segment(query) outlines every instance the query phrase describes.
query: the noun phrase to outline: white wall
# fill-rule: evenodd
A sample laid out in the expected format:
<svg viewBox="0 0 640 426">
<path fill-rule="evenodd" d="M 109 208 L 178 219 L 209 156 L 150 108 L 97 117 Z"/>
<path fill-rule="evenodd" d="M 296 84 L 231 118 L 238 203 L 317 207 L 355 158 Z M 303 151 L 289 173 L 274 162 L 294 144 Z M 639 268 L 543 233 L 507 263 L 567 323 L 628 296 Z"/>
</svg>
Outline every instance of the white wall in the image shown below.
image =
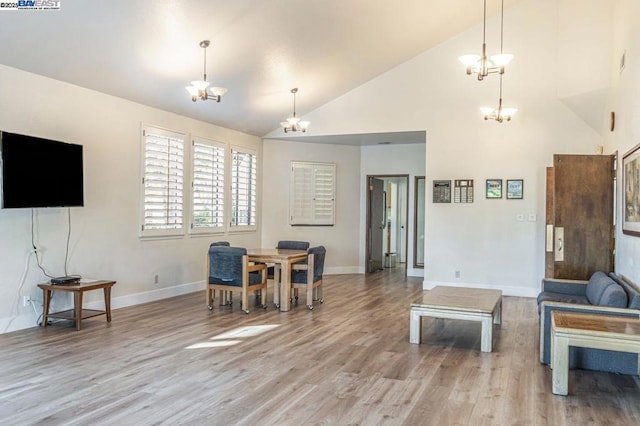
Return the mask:
<svg viewBox="0 0 640 426">
<path fill-rule="evenodd" d="M 226 239 L 239 246 L 260 246 L 260 231 L 243 234 L 147 241 L 138 239 L 139 222 L 140 130 L 142 122 L 261 150 L 260 138 L 194 120 L 4 66 L 0 67 L 0 129 L 84 145 L 85 207 L 71 209 L 72 227 L 68 273 L 89 277 L 114 280 L 118 282 L 113 289 L 113 308 L 204 289 L 206 251 L 211 240 Z M 36 317 L 30 307 L 22 308 L 22 295 L 28 295 L 42 301 L 42 294 L 35 284 L 47 281 L 28 253 L 31 248 L 31 211 L 27 209 L 0 210 L 0 332 L 36 325 Z M 37 230 L 36 241 L 39 248 L 43 249 L 42 262 L 50 274 L 56 276 L 64 275 L 64 262 L 67 222 L 66 209 L 38 209 L 36 213 Z M 54 309 L 67 305 L 71 302 L 65 295 L 55 294 Z M 86 296 L 89 302 L 102 303 L 102 294 L 90 291 Z M 28 263 L 28 272 L 21 288 L 20 282 L 24 267 Z M 154 284 L 154 274 L 159 274 L 159 284 Z M 200 104 L 203 109 L 212 105 Z M 55 164 L 50 172 L 55 173 Z"/>
<path fill-rule="evenodd" d="M 558 41 L 559 9 L 555 0 L 526 0 L 505 11 L 505 50 L 516 55 L 504 76 L 504 103 L 520 109 L 512 123 L 483 122 L 479 112 L 479 106 L 496 106 L 498 99 L 498 78 L 492 75 L 482 82 L 465 74 L 457 59 L 460 55 L 479 51 L 482 37 L 482 24 L 426 52 L 336 99 L 306 116 L 313 124 L 312 134 L 335 134 L 427 130 L 426 159 L 427 192 L 426 197 L 425 288 L 438 284 L 462 284 L 503 289 L 506 294 L 535 296 L 539 290 L 539 281 L 544 273 L 544 230 L 545 168 L 552 164 L 553 153 L 593 153 L 596 145 L 602 145 L 601 137 L 558 99 Z M 476 187 L 474 204 L 431 204 L 433 179 L 474 179 Z M 524 179 L 524 200 L 485 200 L 484 185 L 487 178 Z M 488 38 L 489 54 L 499 49 L 499 16 L 488 20 Z M 536 214 L 536 222 L 516 222 L 518 214 Z M 364 166 L 368 163 L 363 151 L 363 175 L 382 172 Z M 392 155 L 382 156 L 385 163 L 393 160 Z M 455 279 L 454 270 L 461 270 L 461 278 Z M 361 219 L 361 234 L 364 239 L 364 220 Z M 361 192 L 361 206 L 365 202 Z"/>
<path fill-rule="evenodd" d="M 360 242 L 358 232 L 359 226 L 358 201 L 360 197 L 360 147 L 296 142 L 280 140 L 263 140 L 264 174 L 262 212 L 262 244 L 266 247 L 276 247 L 278 240 L 298 240 L 309 241 L 312 246 L 321 245 L 326 246 L 325 273 L 330 274 L 363 272 L 359 269 L 358 255 Z M 289 189 L 291 161 L 307 161 L 337 163 L 336 217 L 334 226 L 289 226 Z"/>
<path fill-rule="evenodd" d="M 613 2 L 614 10 L 613 52 L 609 61 L 612 85 L 609 109 L 616 112 L 616 123 L 614 132 L 607 132 L 605 151 L 610 153 L 618 151 L 620 166 L 622 162 L 622 157 L 633 147 L 640 143 L 640 67 L 640 29 L 636 23 L 640 14 L 640 3 L 635 0 L 617 0 Z M 632 280 L 636 285 L 640 285 L 640 238 L 623 234 L 621 225 L 617 227 L 616 242 L 616 271 Z M 619 72 L 619 58 L 626 49 L 626 66 L 622 73 Z M 617 223 L 622 224 L 622 209 L 617 209 Z M 618 206 L 622 200 L 622 185 L 618 185 Z M 618 182 L 622 182 L 621 173 L 623 167 L 619 167 Z"/>
</svg>

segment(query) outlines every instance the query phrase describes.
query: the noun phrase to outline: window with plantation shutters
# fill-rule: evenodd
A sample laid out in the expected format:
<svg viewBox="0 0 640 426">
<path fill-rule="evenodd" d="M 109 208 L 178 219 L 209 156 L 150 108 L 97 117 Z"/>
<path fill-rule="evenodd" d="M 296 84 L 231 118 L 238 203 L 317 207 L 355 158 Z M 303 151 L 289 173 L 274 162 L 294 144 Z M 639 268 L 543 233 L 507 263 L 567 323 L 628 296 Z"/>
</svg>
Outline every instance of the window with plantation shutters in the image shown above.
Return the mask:
<svg viewBox="0 0 640 426">
<path fill-rule="evenodd" d="M 334 225 L 335 217 L 336 164 L 330 163 L 301 162 L 291 161 L 290 193 L 290 225 Z"/>
<path fill-rule="evenodd" d="M 191 233 L 201 233 L 224 231 L 225 155 L 225 144 L 201 138 L 192 138 L 192 177 L 191 184 L 192 188 Z"/>
<path fill-rule="evenodd" d="M 184 233 L 184 179 L 185 135 L 149 126 L 143 126 L 142 183 L 142 215 L 141 236 L 154 236 L 177 235 Z"/>
<path fill-rule="evenodd" d="M 230 227 L 237 229 L 255 229 L 256 223 L 257 169 L 257 154 L 245 148 L 240 148 L 232 147 L 231 152 L 231 216 Z"/>
</svg>

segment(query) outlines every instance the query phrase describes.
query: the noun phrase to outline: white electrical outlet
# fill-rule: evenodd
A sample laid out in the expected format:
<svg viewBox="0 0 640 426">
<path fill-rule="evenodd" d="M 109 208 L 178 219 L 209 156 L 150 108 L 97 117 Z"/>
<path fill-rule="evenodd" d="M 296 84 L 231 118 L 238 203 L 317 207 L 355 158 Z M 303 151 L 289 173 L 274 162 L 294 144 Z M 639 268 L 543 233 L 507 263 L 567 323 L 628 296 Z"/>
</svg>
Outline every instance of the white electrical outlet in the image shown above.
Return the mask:
<svg viewBox="0 0 640 426">
<path fill-rule="evenodd" d="M 460 278 L 461 275 L 460 270 L 455 270 L 455 278 Z"/>
<path fill-rule="evenodd" d="M 28 305 L 31 301 L 31 300 L 30 296 L 23 296 L 23 307 L 29 306 Z"/>
</svg>

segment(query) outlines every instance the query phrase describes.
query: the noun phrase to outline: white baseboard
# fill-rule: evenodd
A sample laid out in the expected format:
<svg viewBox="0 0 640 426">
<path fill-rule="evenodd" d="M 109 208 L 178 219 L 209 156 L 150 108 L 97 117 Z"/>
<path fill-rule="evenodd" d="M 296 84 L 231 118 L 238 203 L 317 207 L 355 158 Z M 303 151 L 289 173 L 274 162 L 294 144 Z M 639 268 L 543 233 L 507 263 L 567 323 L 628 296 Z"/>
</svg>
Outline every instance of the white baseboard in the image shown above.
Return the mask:
<svg viewBox="0 0 640 426">
<path fill-rule="evenodd" d="M 112 298 L 111 305 L 112 309 L 116 309 L 150 302 L 191 293 L 205 290 L 205 280 L 184 284 L 132 294 Z M 89 309 L 104 309 L 104 305 L 102 300 L 85 303 L 85 307 Z"/>
<path fill-rule="evenodd" d="M 127 295 L 116 297 L 112 297 L 111 304 L 111 309 L 116 309 L 131 306 L 177 296 L 205 290 L 205 280 L 202 281 L 184 284 Z M 38 326 L 37 325 L 37 319 L 34 311 L 27 314 L 23 314 L 13 318 L 6 318 L 0 319 L 0 333 L 5 333 Z M 90 301 L 83 304 L 83 308 L 100 310 L 104 310 L 104 301 L 100 296 L 99 300 Z M 70 298 L 63 305 L 54 307 L 56 311 L 60 310 L 71 309 L 73 306 Z M 39 312 L 42 312 L 42 306 L 38 306 Z"/>
<path fill-rule="evenodd" d="M 501 290 L 505 296 L 514 296 L 536 298 L 540 292 L 540 288 L 519 287 L 496 285 L 479 284 L 471 283 L 449 282 L 444 282 L 425 280 L 423 282 L 423 289 L 428 290 L 436 286 L 466 287 L 480 288 Z"/>
<path fill-rule="evenodd" d="M 364 273 L 364 270 L 360 272 L 360 268 L 356 266 L 347 266 L 343 267 L 326 267 L 324 270 L 324 274 L 328 275 L 349 274 L 355 274 Z"/>
</svg>

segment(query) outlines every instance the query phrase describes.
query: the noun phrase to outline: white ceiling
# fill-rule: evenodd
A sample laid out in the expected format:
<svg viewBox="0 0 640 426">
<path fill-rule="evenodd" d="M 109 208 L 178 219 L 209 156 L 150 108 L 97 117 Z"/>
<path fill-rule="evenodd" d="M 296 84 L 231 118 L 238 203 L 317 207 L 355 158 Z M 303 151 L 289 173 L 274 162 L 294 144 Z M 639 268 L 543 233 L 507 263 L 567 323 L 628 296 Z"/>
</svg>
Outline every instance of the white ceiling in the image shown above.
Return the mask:
<svg viewBox="0 0 640 426">
<path fill-rule="evenodd" d="M 380 74 L 482 21 L 482 0 L 89 0 L 60 0 L 61 9 L 56 11 L 0 11 L 0 63 L 197 119 L 259 136 L 267 134 L 292 112 L 291 88 L 298 87 L 297 115 L 302 116 Z M 193 103 L 185 89 L 189 81 L 202 78 L 203 57 L 199 42 L 205 39 L 212 40 L 207 55 L 208 80 L 215 86 L 225 86 L 229 91 L 220 104 L 211 101 Z M 488 16 L 499 12 L 500 0 L 488 0 Z M 504 0 L 506 8 L 520 0 Z"/>
</svg>

